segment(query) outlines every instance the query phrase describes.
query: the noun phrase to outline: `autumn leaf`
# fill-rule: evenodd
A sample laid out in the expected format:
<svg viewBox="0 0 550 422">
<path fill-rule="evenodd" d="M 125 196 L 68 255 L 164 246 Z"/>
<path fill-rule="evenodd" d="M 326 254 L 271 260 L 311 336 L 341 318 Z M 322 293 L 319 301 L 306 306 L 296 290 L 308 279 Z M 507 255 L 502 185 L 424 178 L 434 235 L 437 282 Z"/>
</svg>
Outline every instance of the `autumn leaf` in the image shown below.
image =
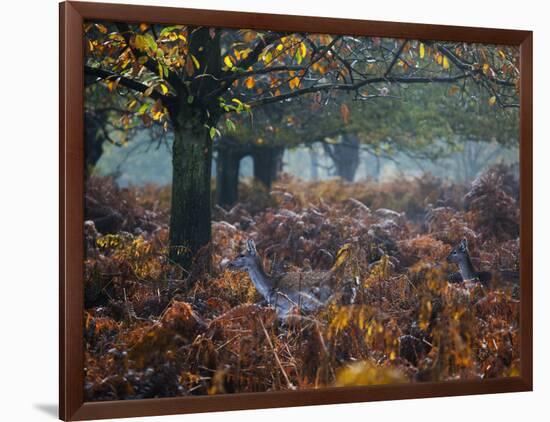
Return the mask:
<svg viewBox="0 0 550 422">
<path fill-rule="evenodd" d="M 148 87 L 143 93 L 144 98 L 145 97 L 149 97 L 152 93 L 154 89 L 154 86 L 152 86 Z"/>
<path fill-rule="evenodd" d="M 224 63 L 227 67 L 231 69 L 234 65 L 231 56 L 226 56 L 224 59 Z"/>
<path fill-rule="evenodd" d="M 349 106 L 348 108 L 347 104 L 343 103 L 340 108 L 341 115 L 344 122 L 347 125 L 349 121 L 350 113 Z"/>
<path fill-rule="evenodd" d="M 246 88 L 251 89 L 255 86 L 255 81 L 253 77 L 251 76 L 250 76 L 245 80 L 245 84 Z"/>
<path fill-rule="evenodd" d="M 331 270 L 333 271 L 337 269 L 343 265 L 347 260 L 349 257 L 351 246 L 349 243 L 345 243 L 338 251 L 336 257 L 335 262 Z"/>
<path fill-rule="evenodd" d="M 492 106 L 495 104 L 497 99 L 496 100 L 496 96 L 492 96 L 488 101 L 489 105 Z"/>
<path fill-rule="evenodd" d="M 447 56 L 444 56 L 443 59 L 443 68 L 445 69 L 449 69 L 450 66 Z"/>
<path fill-rule="evenodd" d="M 109 92 L 110 92 L 114 91 L 117 87 L 120 81 L 120 78 L 115 79 L 117 80 L 110 79 L 112 80 L 107 81 L 107 85 Z"/>
<path fill-rule="evenodd" d="M 301 42 L 300 45 L 300 52 L 302 57 L 305 58 L 307 54 L 307 50 L 306 46 L 304 42 Z"/>
<path fill-rule="evenodd" d="M 262 56 L 262 60 L 263 60 L 265 64 L 269 64 L 272 60 L 272 53 L 268 51 Z"/>
<path fill-rule="evenodd" d="M 459 92 L 460 88 L 458 86 L 454 85 L 450 87 L 448 91 L 448 95 L 454 95 Z"/>
<path fill-rule="evenodd" d="M 141 106 L 137 112 L 138 115 L 142 115 L 145 114 L 149 106 L 149 104 L 145 103 L 141 105 Z"/>
<path fill-rule="evenodd" d="M 290 78 L 289 85 L 290 89 L 294 89 L 299 87 L 300 85 L 300 78 L 296 76 L 291 79 Z"/>
<path fill-rule="evenodd" d="M 145 41 L 145 37 L 142 35 L 139 34 L 134 37 L 134 47 L 140 50 L 145 50 L 147 46 L 147 42 Z"/>
<path fill-rule="evenodd" d="M 192 54 L 191 53 L 191 58 L 193 62 L 193 63 L 197 70 L 200 68 L 200 64 L 197 58 Z"/>
<path fill-rule="evenodd" d="M 423 43 L 420 43 L 419 50 L 419 55 L 421 59 L 423 59 L 425 55 L 425 47 Z"/>
<path fill-rule="evenodd" d="M 95 26 L 99 31 L 100 33 L 105 34 L 109 31 L 108 30 L 106 26 L 102 24 L 97 23 Z"/>
</svg>

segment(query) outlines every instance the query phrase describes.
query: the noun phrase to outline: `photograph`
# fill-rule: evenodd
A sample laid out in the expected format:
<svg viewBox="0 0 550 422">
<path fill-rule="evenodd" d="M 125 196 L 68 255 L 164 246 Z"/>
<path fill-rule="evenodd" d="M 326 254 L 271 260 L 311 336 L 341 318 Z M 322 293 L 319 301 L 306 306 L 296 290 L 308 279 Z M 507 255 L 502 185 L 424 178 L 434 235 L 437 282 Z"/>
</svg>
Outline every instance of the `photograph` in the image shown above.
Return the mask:
<svg viewBox="0 0 550 422">
<path fill-rule="evenodd" d="M 520 136 L 520 46 L 423 39 L 268 30 L 145 22 L 83 19 L 84 196 L 83 310 L 84 402 L 309 390 L 393 384 L 468 381 L 521 377 L 522 371 L 520 324 L 520 225 Z"/>
</svg>

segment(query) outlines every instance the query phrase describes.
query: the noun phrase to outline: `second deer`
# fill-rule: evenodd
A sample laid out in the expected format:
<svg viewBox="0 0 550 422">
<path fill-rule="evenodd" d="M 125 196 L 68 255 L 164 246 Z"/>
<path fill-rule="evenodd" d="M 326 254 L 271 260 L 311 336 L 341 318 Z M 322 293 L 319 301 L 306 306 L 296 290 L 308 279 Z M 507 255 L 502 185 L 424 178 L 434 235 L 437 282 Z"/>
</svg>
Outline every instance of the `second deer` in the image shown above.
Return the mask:
<svg viewBox="0 0 550 422">
<path fill-rule="evenodd" d="M 468 283 L 475 282 L 479 282 L 486 287 L 489 287 L 492 277 L 491 272 L 483 271 L 480 272 L 476 271 L 472 263 L 469 253 L 467 239 L 464 238 L 450 253 L 447 258 L 447 262 L 457 264 L 460 272 L 452 273 L 448 276 L 448 281 L 452 283 L 459 283 L 463 282 Z"/>
</svg>

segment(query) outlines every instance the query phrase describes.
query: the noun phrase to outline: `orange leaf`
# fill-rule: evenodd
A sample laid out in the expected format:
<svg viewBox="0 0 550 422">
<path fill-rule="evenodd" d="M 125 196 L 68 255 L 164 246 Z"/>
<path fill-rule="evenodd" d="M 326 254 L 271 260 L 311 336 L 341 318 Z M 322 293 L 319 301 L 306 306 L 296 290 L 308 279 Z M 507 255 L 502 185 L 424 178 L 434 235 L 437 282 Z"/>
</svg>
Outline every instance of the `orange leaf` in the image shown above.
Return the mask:
<svg viewBox="0 0 550 422">
<path fill-rule="evenodd" d="M 289 87 L 292 89 L 297 88 L 300 86 L 300 78 L 296 76 L 291 79 L 290 79 L 289 83 Z"/>
<path fill-rule="evenodd" d="M 246 88 L 251 89 L 254 87 L 255 83 L 254 77 L 250 76 L 246 79 L 245 84 Z"/>
<path fill-rule="evenodd" d="M 349 120 L 350 112 L 349 107 L 344 103 L 343 103 L 340 108 L 341 115 L 343 120 L 345 124 L 348 124 Z"/>
</svg>

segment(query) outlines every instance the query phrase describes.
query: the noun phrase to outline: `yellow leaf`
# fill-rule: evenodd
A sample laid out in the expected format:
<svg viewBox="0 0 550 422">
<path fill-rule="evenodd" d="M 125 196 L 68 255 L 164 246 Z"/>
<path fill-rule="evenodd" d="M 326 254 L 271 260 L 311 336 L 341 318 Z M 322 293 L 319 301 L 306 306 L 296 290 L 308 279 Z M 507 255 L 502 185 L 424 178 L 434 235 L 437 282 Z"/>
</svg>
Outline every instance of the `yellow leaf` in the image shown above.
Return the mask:
<svg viewBox="0 0 550 422">
<path fill-rule="evenodd" d="M 136 48 L 140 50 L 144 50 L 146 49 L 148 44 L 147 43 L 146 38 L 142 35 L 139 34 L 134 37 L 134 44 Z"/>
<path fill-rule="evenodd" d="M 283 46 L 282 44 L 278 44 L 276 48 L 278 51 L 282 51 L 284 47 Z"/>
<path fill-rule="evenodd" d="M 169 91 L 167 86 L 165 84 L 161 83 L 160 86 L 163 94 L 166 95 L 168 92 Z"/>
<path fill-rule="evenodd" d="M 419 50 L 419 54 L 421 59 L 423 59 L 425 55 L 425 47 L 423 43 L 420 43 Z"/>
<path fill-rule="evenodd" d="M 443 68 L 445 69 L 449 69 L 450 65 L 447 57 L 445 55 L 443 58 Z"/>
<path fill-rule="evenodd" d="M 251 89 L 254 87 L 255 83 L 254 77 L 250 76 L 246 79 L 245 84 L 246 88 Z"/>
<path fill-rule="evenodd" d="M 490 69 L 490 65 L 488 63 L 484 63 L 483 66 L 483 71 L 485 74 L 488 73 L 489 69 Z"/>
<path fill-rule="evenodd" d="M 499 56 L 504 60 L 506 59 L 506 56 L 504 52 L 502 52 L 504 51 L 499 49 L 498 52 Z"/>
<path fill-rule="evenodd" d="M 106 34 L 108 31 L 107 27 L 105 25 L 99 24 L 95 24 L 96 28 L 103 34 Z"/>
<path fill-rule="evenodd" d="M 200 69 L 200 64 L 197 58 L 192 54 L 191 55 L 191 56 L 193 63 L 198 71 L 199 67 Z"/>
<path fill-rule="evenodd" d="M 120 81 L 120 78 L 118 78 L 115 80 L 112 79 L 107 82 L 107 84 L 108 90 L 111 92 L 115 90 L 117 87 Z"/>
<path fill-rule="evenodd" d="M 337 253 L 335 262 L 331 270 L 335 270 L 343 265 L 344 263 L 349 257 L 351 246 L 348 242 L 341 247 Z"/>
<path fill-rule="evenodd" d="M 227 67 L 231 69 L 232 68 L 234 67 L 234 64 L 232 59 L 231 56 L 227 56 L 224 58 L 224 62 Z"/>
<path fill-rule="evenodd" d="M 263 60 L 265 64 L 267 64 L 272 61 L 272 56 L 271 52 L 268 52 L 263 55 Z"/>
<path fill-rule="evenodd" d="M 492 96 L 488 101 L 489 105 L 493 106 L 496 102 L 496 96 Z"/>
<path fill-rule="evenodd" d="M 300 45 L 300 49 L 301 57 L 304 58 L 305 58 L 307 53 L 307 49 L 305 43 L 301 42 Z"/>
<path fill-rule="evenodd" d="M 145 23 L 140 23 L 139 28 L 141 32 L 145 32 L 149 28 L 149 24 Z"/>
<path fill-rule="evenodd" d="M 335 385 L 339 387 L 346 386 L 355 386 L 376 385 L 396 383 L 402 383 L 407 379 L 405 373 L 396 367 L 383 366 L 371 361 L 363 361 L 350 364 L 339 369 L 336 376 Z"/>
</svg>

